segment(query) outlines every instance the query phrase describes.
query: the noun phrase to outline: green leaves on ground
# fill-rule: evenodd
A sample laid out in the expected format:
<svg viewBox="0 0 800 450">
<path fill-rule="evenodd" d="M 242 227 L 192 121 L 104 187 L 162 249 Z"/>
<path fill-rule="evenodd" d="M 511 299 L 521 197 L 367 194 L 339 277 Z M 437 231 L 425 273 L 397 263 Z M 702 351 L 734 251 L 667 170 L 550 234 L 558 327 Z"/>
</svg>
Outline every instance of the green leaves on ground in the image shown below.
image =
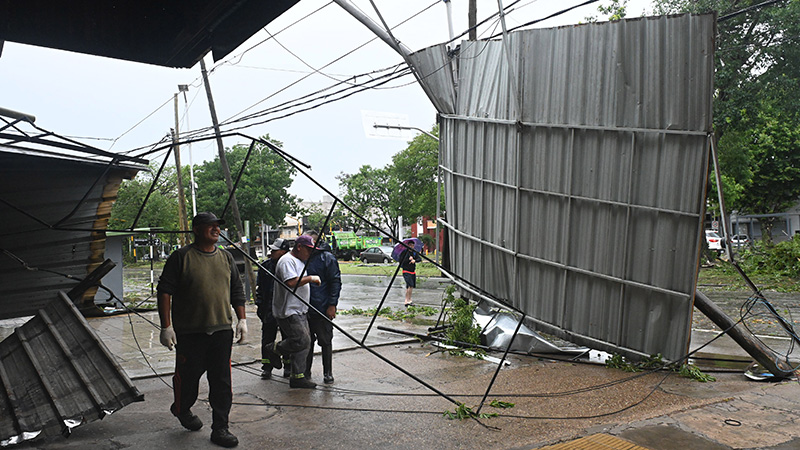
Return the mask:
<svg viewBox="0 0 800 450">
<path fill-rule="evenodd" d="M 428 306 L 419 306 L 414 305 L 401 309 L 394 310 L 390 307 L 383 307 L 378 314 L 380 316 L 392 320 L 399 321 L 412 319 L 418 316 L 434 316 L 439 313 L 439 309 Z M 338 314 L 347 315 L 354 315 L 371 316 L 375 315 L 377 308 L 370 308 L 366 310 L 356 307 L 338 311 Z"/>
<path fill-rule="evenodd" d="M 642 360 L 641 362 L 635 363 L 630 362 L 621 355 L 615 353 L 606 360 L 606 367 L 621 370 L 628 372 L 640 372 L 646 370 L 658 370 L 666 368 L 675 372 L 684 377 L 693 379 L 700 382 L 704 382 L 717 381 L 714 377 L 703 373 L 700 369 L 693 365 L 689 364 L 668 364 L 663 358 L 661 354 L 656 354 Z"/>
<path fill-rule="evenodd" d="M 457 419 L 460 420 L 472 418 L 478 418 L 485 419 L 499 416 L 499 413 L 477 413 L 463 403 L 458 402 L 454 412 L 447 410 L 443 413 L 444 417 L 451 420 Z M 490 407 L 501 409 L 509 409 L 515 407 L 514 403 L 507 402 L 494 399 L 489 404 Z"/>
<path fill-rule="evenodd" d="M 465 299 L 461 297 L 454 297 L 455 285 L 450 285 L 445 291 L 445 304 L 447 317 L 445 322 L 448 326 L 444 335 L 446 344 L 459 347 L 459 349 L 449 350 L 450 354 L 462 356 L 470 356 L 463 351 L 470 350 L 474 352 L 476 358 L 483 359 L 486 353 L 485 350 L 476 347 L 481 345 L 481 328 L 475 323 L 473 314 L 476 306 L 471 304 Z M 475 345 L 471 349 L 469 345 Z"/>
<path fill-rule="evenodd" d="M 496 408 L 507 409 L 512 408 L 516 405 L 514 403 L 506 402 L 495 399 L 490 402 L 489 406 Z"/>
<path fill-rule="evenodd" d="M 456 419 L 460 420 L 472 418 L 479 418 L 484 419 L 498 416 L 498 413 L 479 413 L 474 412 L 471 408 L 462 403 L 457 402 L 457 406 L 454 412 L 447 410 L 443 413 L 443 416 L 448 419 L 452 420 Z"/>
</svg>

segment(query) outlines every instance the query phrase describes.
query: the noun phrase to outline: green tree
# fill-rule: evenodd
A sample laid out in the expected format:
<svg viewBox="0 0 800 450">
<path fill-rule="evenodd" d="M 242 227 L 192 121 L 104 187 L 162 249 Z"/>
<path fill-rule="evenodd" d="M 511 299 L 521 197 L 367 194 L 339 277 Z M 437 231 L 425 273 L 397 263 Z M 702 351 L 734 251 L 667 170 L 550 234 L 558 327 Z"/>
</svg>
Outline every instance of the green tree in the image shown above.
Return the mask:
<svg viewBox="0 0 800 450">
<path fill-rule="evenodd" d="M 627 4 L 628 0 L 611 0 L 608 5 L 601 4 L 597 6 L 597 10 L 600 14 L 605 16 L 605 20 L 612 21 L 617 21 L 625 18 L 627 11 Z M 596 16 L 587 16 L 584 20 L 589 23 L 593 23 L 599 20 Z"/>
<path fill-rule="evenodd" d="M 154 228 L 159 227 L 167 231 L 179 231 L 176 173 L 174 166 L 166 166 L 146 204 L 135 228 Z M 134 221 L 154 180 L 158 168 L 154 163 L 148 171 L 139 172 L 134 179 L 123 181 L 118 192 L 116 200 L 112 208 L 109 224 L 110 229 L 118 230 L 129 229 L 134 226 Z M 177 243 L 177 234 L 165 234 L 158 237 L 164 241 L 173 244 Z"/>
<path fill-rule="evenodd" d="M 438 140 L 425 134 L 419 134 L 410 142 L 408 147 L 393 156 L 393 164 L 390 169 L 391 176 L 396 179 L 400 201 L 397 212 L 410 222 L 422 216 L 435 217 L 437 212 L 436 206 L 438 182 L 438 166 L 439 144 Z M 438 124 L 430 131 L 434 136 L 438 136 Z M 440 199 L 444 198 L 443 194 Z"/>
<path fill-rule="evenodd" d="M 800 125 L 800 98 L 796 95 L 800 86 L 800 1 L 791 0 L 748 11 L 743 10 L 760 2 L 753 0 L 659 0 L 654 3 L 656 14 L 688 12 L 693 13 L 717 12 L 719 18 L 715 70 L 714 127 L 723 181 L 722 187 L 729 209 L 748 214 L 770 214 L 782 212 L 800 198 L 800 180 L 794 155 L 797 151 L 797 139 L 793 133 Z M 773 219 L 761 218 L 763 236 L 769 241 Z M 716 209 L 716 195 L 709 197 L 712 209 Z"/>
<path fill-rule="evenodd" d="M 327 227 L 324 227 L 330 211 L 329 209 L 323 209 L 320 205 L 315 204 L 308 208 L 301 209 L 298 213 L 299 216 L 304 218 L 304 228 L 316 230 L 320 233 L 324 232 L 325 236 L 330 236 L 330 230 L 336 230 L 348 227 L 349 229 L 350 219 L 345 217 L 344 210 L 339 203 L 327 223 Z"/>
<path fill-rule="evenodd" d="M 791 113 L 769 106 L 763 106 L 751 129 L 749 146 L 751 157 L 752 176 L 738 203 L 743 211 L 758 214 L 771 214 L 782 213 L 795 204 L 800 196 L 800 123 L 797 119 L 797 113 Z M 761 217 L 759 221 L 762 231 L 762 235 L 768 244 L 771 243 L 771 233 L 776 217 Z"/>
<path fill-rule="evenodd" d="M 369 165 L 363 165 L 356 174 L 348 174 L 342 173 L 337 177 L 342 195 L 342 200 L 352 208 L 355 212 L 369 220 L 375 222 L 380 227 L 397 234 L 397 220 L 399 216 L 398 201 L 398 190 L 397 181 L 391 175 L 391 167 L 373 168 Z M 365 226 L 365 223 L 352 214 L 347 213 L 347 218 L 353 231 L 357 231 Z"/>
<path fill-rule="evenodd" d="M 278 226 L 282 224 L 286 214 L 294 212 L 297 198 L 287 192 L 291 185 L 295 169 L 265 145 L 257 143 L 254 147 L 236 190 L 236 196 L 243 222 L 248 219 L 253 225 L 262 221 L 272 226 Z M 211 211 L 221 215 L 230 196 L 218 156 L 212 161 L 208 161 L 195 169 L 195 178 L 198 186 L 196 191 L 198 211 Z M 234 184 L 249 149 L 250 144 L 238 144 L 225 151 Z M 235 229 L 229 206 L 226 216 L 230 228 Z M 270 139 L 268 135 L 262 138 L 280 146 L 280 142 Z M 256 228 L 251 226 L 251 233 Z"/>
</svg>

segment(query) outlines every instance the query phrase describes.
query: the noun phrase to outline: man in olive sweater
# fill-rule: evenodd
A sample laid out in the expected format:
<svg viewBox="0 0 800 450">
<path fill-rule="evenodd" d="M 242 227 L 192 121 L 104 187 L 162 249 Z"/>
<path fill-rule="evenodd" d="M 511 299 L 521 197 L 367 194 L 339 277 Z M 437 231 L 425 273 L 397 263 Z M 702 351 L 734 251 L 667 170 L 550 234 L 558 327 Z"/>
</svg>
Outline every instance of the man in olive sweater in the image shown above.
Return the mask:
<svg viewBox="0 0 800 450">
<path fill-rule="evenodd" d="M 189 410 L 197 400 L 200 377 L 206 372 L 209 388 L 209 400 L 212 410 L 211 442 L 224 447 L 238 446 L 238 439 L 228 431 L 228 419 L 232 401 L 232 391 L 230 358 L 233 337 L 231 306 L 235 310 L 237 317 L 236 335 L 242 342 L 247 332 L 245 317 L 245 298 L 238 270 L 231 253 L 216 246 L 223 221 L 211 213 L 203 212 L 192 218 L 192 228 L 195 238 L 193 243 L 175 251 L 167 259 L 157 287 L 158 310 L 162 328 L 159 341 L 170 349 L 176 347 L 176 369 L 173 378 L 174 401 L 170 409 L 184 427 L 195 432 L 203 426 L 202 421 Z"/>
</svg>

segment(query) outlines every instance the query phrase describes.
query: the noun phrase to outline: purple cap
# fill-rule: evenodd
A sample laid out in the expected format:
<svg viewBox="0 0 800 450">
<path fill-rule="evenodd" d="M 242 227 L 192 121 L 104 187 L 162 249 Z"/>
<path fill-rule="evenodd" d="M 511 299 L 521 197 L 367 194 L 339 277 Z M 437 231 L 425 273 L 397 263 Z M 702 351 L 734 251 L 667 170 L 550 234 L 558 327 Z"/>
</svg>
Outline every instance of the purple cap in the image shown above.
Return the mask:
<svg viewBox="0 0 800 450">
<path fill-rule="evenodd" d="M 306 235 L 300 235 L 295 241 L 295 246 L 303 246 L 311 248 L 315 248 L 313 239 L 310 236 Z"/>
</svg>

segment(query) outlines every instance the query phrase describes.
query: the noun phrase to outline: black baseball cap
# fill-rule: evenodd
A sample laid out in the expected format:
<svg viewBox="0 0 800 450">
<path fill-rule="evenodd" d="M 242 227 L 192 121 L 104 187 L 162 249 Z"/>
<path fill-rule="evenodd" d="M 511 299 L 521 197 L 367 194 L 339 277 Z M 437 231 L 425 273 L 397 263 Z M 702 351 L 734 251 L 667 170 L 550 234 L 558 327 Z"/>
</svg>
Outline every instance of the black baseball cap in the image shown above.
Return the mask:
<svg viewBox="0 0 800 450">
<path fill-rule="evenodd" d="M 210 224 L 218 224 L 223 225 L 226 223 L 223 219 L 219 219 L 216 215 L 210 212 L 201 212 L 193 217 L 192 222 L 192 228 L 199 225 Z"/>
</svg>

